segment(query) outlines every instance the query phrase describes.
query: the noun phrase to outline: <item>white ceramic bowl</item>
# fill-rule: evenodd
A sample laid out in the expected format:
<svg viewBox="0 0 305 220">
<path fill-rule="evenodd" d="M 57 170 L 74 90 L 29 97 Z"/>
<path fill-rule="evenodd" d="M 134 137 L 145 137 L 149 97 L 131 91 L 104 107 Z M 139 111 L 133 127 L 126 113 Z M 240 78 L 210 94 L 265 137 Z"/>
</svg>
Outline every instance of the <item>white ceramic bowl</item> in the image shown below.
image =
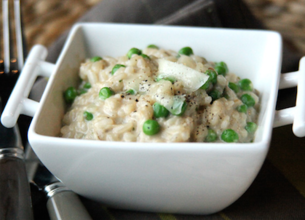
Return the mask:
<svg viewBox="0 0 305 220">
<path fill-rule="evenodd" d="M 30 143 L 38 156 L 48 169 L 52 172 L 67 186 L 80 195 L 99 201 L 109 206 L 144 211 L 180 213 L 205 214 L 216 212 L 228 206 L 240 197 L 250 185 L 260 169 L 268 151 L 273 127 L 292 123 L 294 120 L 294 131 L 297 136 L 305 136 L 304 119 L 304 101 L 300 97 L 304 95 L 305 71 L 305 58 L 301 60 L 300 71 L 282 75 L 280 73 L 282 46 L 281 36 L 277 32 L 266 31 L 201 28 L 95 23 L 74 25 L 56 65 L 44 62 L 47 53 L 45 48 L 37 44 L 30 53 L 20 77 L 2 116 L 2 123 L 8 127 L 14 126 L 19 114 L 34 116 L 28 133 Z M 254 143 L 237 144 L 215 143 L 133 143 L 67 139 L 58 137 L 65 108 L 62 92 L 69 86 L 76 86 L 79 66 L 84 59 L 96 55 L 109 55 L 114 57 L 125 54 L 131 47 L 143 48 L 152 43 L 164 48 L 177 50 L 184 46 L 191 46 L 196 54 L 203 56 L 211 61 L 225 61 L 232 72 L 244 78 L 250 78 L 261 94 L 261 109 L 258 121 L 258 128 Z M 299 81 L 298 95 L 296 107 L 275 112 L 275 106 L 279 87 L 282 88 L 296 86 Z M 28 99 L 27 97 L 37 75 L 50 77 L 40 103 Z"/>
</svg>

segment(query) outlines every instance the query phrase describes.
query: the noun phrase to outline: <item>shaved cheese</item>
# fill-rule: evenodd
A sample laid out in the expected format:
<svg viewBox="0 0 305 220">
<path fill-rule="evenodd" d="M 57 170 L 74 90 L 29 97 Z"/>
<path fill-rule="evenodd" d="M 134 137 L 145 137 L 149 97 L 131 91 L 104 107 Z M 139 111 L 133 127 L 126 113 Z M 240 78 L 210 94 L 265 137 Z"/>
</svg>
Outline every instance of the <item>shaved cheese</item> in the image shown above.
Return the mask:
<svg viewBox="0 0 305 220">
<path fill-rule="evenodd" d="M 171 113 L 176 115 L 181 113 L 182 111 L 183 104 L 185 100 L 185 97 L 181 95 L 174 96 L 170 95 L 159 96 L 159 94 L 156 98 L 157 102 L 164 106 L 167 110 L 171 112 Z"/>
<path fill-rule="evenodd" d="M 176 63 L 163 59 L 158 59 L 157 61 L 159 66 L 158 71 L 158 75 L 164 77 L 162 78 L 169 77 L 174 77 L 174 78 L 182 83 L 186 92 L 193 92 L 197 90 L 208 80 L 209 76 L 205 74 L 188 67 L 182 64 Z"/>
</svg>

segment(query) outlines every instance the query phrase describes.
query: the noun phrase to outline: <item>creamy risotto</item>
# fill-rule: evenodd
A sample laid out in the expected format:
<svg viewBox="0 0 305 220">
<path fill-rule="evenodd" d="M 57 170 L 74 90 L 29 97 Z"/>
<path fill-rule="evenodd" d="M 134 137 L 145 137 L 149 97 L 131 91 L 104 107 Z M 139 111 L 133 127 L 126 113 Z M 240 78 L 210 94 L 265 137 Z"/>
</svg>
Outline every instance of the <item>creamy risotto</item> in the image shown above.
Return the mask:
<svg viewBox="0 0 305 220">
<path fill-rule="evenodd" d="M 194 54 L 192 48 L 186 46 L 177 52 L 159 48 L 155 45 L 150 45 L 142 50 L 135 48 L 130 49 L 127 54 L 116 58 L 107 56 L 101 57 L 97 56 L 87 60 L 80 65 L 79 75 L 82 80 L 79 88 L 69 87 L 65 92 L 64 96 L 69 106 L 68 110 L 63 119 L 63 125 L 60 136 L 69 138 L 103 140 L 112 141 L 143 142 L 252 142 L 254 138 L 259 107 L 259 96 L 249 79 L 243 79 L 230 72 L 226 62 L 211 62 L 199 55 Z"/>
</svg>

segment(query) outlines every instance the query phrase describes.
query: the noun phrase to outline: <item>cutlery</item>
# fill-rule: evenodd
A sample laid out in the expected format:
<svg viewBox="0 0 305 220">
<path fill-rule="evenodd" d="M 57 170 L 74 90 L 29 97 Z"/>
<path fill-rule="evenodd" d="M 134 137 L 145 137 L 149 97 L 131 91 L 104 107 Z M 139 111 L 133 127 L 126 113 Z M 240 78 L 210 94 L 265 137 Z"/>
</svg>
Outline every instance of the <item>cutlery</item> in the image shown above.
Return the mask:
<svg viewBox="0 0 305 220">
<path fill-rule="evenodd" d="M 33 214 L 31 204 L 30 190 L 23 158 L 23 148 L 18 127 L 17 125 L 12 128 L 4 128 L 1 123 L 0 128 L 0 210 L 0 219 L 5 219 L 14 220 L 20 219 L 29 220 L 33 219 Z M 0 59 L 0 92 L 1 100 L 0 113 L 2 113 L 2 108 L 6 103 L 11 92 L 17 80 L 24 61 L 23 42 L 21 23 L 20 3 L 19 0 L 14 0 L 14 9 L 16 33 L 16 43 L 18 59 L 14 58 L 13 47 L 13 43 L 11 35 L 11 22 L 9 10 L 10 3 L 9 0 L 2 0 L 3 20 L 3 45 L 4 59 Z"/>
<path fill-rule="evenodd" d="M 69 189 L 54 176 L 40 161 L 30 146 L 28 146 L 25 151 L 25 159 L 27 168 L 28 178 L 31 182 L 33 190 L 31 191 L 39 192 L 35 194 L 41 202 L 45 203 L 49 216 L 51 220 L 91 220 L 90 216 L 77 195 L 73 191 Z M 34 208 L 34 215 L 36 214 Z"/>
<path fill-rule="evenodd" d="M 27 144 L 24 152 L 19 130 L 17 125 L 12 128 L 4 128 L 1 123 L 0 128 L 0 215 L 0 219 L 10 219 L 8 220 L 20 219 L 29 220 L 34 219 L 32 208 L 30 188 L 28 179 L 34 179 L 36 186 L 43 190 L 47 196 L 47 206 L 51 220 L 64 220 L 75 219 L 90 220 L 91 218 L 75 193 L 68 189 L 51 174 L 40 162 L 32 150 L 31 146 Z M 24 64 L 24 59 L 26 51 L 22 29 L 20 4 L 20 0 L 14 0 L 14 15 L 16 39 L 16 46 L 18 59 L 14 58 L 14 46 L 11 34 L 11 28 L 12 24 L 10 13 L 10 0 L 2 0 L 3 22 L 4 59 L 0 61 L 0 94 L 2 98 L 3 108 L 6 103 L 18 78 L 20 72 Z M 25 160 L 32 160 L 29 166 L 25 167 L 24 154 L 25 152 Z M 2 113 L 2 107 L 0 104 L 0 113 Z M 33 184 L 30 185 L 33 193 Z M 44 171 L 36 173 L 39 169 Z"/>
<path fill-rule="evenodd" d="M 30 190 L 27 178 L 26 173 L 25 165 L 23 159 L 23 148 L 21 142 L 19 131 L 17 126 L 9 129 L 4 127 L 0 123 L 0 219 L 14 220 L 20 219 L 29 220 L 33 219 L 33 215 L 31 207 L 31 203 Z"/>
</svg>

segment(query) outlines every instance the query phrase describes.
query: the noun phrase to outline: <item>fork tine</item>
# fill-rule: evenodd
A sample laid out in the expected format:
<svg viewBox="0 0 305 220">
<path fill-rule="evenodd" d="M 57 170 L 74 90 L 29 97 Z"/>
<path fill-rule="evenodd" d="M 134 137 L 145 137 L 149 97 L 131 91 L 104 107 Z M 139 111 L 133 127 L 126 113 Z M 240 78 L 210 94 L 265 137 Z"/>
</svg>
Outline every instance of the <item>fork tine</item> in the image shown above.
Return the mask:
<svg viewBox="0 0 305 220">
<path fill-rule="evenodd" d="M 8 0 L 4 0 L 2 1 L 3 19 L 3 37 L 4 61 L 4 72 L 7 74 L 9 74 L 10 70 L 10 62 L 12 53 L 11 42 L 10 20 L 9 7 L 9 2 Z"/>
<path fill-rule="evenodd" d="M 14 10 L 15 20 L 16 36 L 17 54 L 18 68 L 19 72 L 21 70 L 24 64 L 24 55 L 25 51 L 23 50 L 24 48 L 23 36 L 21 20 L 21 13 L 20 4 L 20 0 L 14 0 Z"/>
</svg>

